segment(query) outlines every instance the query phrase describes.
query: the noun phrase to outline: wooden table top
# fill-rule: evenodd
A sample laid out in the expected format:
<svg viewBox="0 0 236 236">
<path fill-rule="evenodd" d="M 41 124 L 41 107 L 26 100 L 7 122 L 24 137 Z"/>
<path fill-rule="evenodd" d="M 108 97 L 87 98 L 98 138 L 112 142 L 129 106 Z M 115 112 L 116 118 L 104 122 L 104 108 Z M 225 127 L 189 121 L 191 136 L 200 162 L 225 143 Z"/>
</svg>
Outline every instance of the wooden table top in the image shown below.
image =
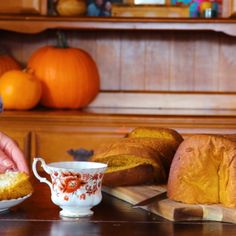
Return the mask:
<svg viewBox="0 0 236 236">
<path fill-rule="evenodd" d="M 111 236 L 120 235 L 124 236 L 129 235 L 146 235 L 150 236 L 154 235 L 173 236 L 198 236 L 202 235 L 207 236 L 211 236 L 225 235 L 230 236 L 236 235 L 236 224 L 213 222 L 172 222 L 141 209 L 134 208 L 129 204 L 104 193 L 102 202 L 97 206 L 93 208 L 94 215 L 90 217 L 77 219 L 69 218 L 60 218 L 59 213 L 60 209 L 51 202 L 49 188 L 46 184 L 40 183 L 34 179 L 34 192 L 32 196 L 19 205 L 6 212 L 0 214 L 0 236 L 13 235 L 15 236 L 20 235 L 25 236 L 29 235 L 58 236 L 67 236 L 80 235 L 84 236 L 91 235 L 98 235 Z"/>
</svg>

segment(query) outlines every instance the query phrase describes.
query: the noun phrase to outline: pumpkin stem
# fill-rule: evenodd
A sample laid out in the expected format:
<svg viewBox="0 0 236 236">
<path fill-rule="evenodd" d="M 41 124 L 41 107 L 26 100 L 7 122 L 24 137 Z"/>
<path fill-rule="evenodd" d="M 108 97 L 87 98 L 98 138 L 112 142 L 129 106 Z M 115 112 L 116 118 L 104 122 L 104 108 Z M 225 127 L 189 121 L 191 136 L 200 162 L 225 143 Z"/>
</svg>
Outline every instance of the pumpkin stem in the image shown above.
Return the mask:
<svg viewBox="0 0 236 236">
<path fill-rule="evenodd" d="M 62 48 L 68 48 L 67 39 L 65 35 L 62 31 L 58 30 L 57 33 L 57 47 Z"/>
<path fill-rule="evenodd" d="M 26 73 L 33 74 L 34 74 L 34 70 L 32 68 L 28 67 L 27 67 L 22 70 L 22 71 Z"/>
</svg>

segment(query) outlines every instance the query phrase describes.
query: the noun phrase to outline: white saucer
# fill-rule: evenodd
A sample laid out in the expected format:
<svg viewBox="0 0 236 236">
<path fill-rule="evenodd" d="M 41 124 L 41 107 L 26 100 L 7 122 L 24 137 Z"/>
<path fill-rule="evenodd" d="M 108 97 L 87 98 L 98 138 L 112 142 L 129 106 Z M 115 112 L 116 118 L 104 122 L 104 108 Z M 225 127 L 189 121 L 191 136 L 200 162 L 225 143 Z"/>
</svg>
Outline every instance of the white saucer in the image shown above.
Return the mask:
<svg viewBox="0 0 236 236">
<path fill-rule="evenodd" d="M 33 194 L 31 193 L 23 197 L 15 199 L 5 200 L 1 200 L 0 203 L 0 213 L 8 210 L 8 209 L 21 203 L 26 199 L 30 197 Z"/>
</svg>

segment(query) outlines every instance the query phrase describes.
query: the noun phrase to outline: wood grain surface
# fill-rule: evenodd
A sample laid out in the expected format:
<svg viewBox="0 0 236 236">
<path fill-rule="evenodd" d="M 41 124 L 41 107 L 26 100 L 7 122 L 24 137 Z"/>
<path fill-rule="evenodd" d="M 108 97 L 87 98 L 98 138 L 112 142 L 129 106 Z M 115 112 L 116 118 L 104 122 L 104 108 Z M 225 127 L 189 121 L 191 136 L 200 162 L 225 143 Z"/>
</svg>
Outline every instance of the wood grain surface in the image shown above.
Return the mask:
<svg viewBox="0 0 236 236">
<path fill-rule="evenodd" d="M 6 1 L 0 1 L 0 13 L 7 14 L 36 14 L 45 15 L 47 12 L 47 0 L 33 0 L 29 1 L 23 0 L 8 0 Z"/>
<path fill-rule="evenodd" d="M 214 204 L 210 205 L 204 204 L 186 204 L 174 201 L 167 198 L 160 200 L 155 200 L 147 205 L 139 207 L 172 221 L 194 221 L 198 220 L 205 221 L 216 221 L 223 222 L 236 223 L 236 208 L 227 208 L 219 204 Z M 165 186 L 161 186 L 153 185 L 148 186 L 142 185 L 144 186 L 137 186 L 119 187 L 113 188 L 103 187 L 103 191 L 113 196 L 130 203 L 134 205 L 142 201 L 162 193 L 166 190 Z"/>
<path fill-rule="evenodd" d="M 214 221 L 185 221 L 177 222 L 171 221 L 145 210 L 138 208 L 133 208 L 130 204 L 111 195 L 103 192 L 103 198 L 101 203 L 97 206 L 93 208 L 94 216 L 79 219 L 61 218 L 59 215 L 60 208 L 52 203 L 50 196 L 50 189 L 46 184 L 40 183 L 37 179 L 33 178 L 34 191 L 33 195 L 21 204 L 11 209 L 7 212 L 0 214 L 0 235 L 39 236 L 79 236 L 92 236 L 96 235 L 107 236 L 128 236 L 132 235 L 143 236 L 154 236 L 158 235 L 171 236 L 220 236 L 224 235 L 231 236 L 236 236 L 236 228 L 234 224 Z"/>
</svg>

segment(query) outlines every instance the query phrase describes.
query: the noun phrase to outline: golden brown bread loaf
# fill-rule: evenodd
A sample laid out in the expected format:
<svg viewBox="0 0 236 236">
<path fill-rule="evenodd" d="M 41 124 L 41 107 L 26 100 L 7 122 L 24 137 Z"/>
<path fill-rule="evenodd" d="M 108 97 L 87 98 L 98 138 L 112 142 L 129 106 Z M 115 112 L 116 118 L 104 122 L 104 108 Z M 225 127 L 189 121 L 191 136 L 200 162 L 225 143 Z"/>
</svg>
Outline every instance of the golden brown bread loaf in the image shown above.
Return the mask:
<svg viewBox="0 0 236 236">
<path fill-rule="evenodd" d="M 33 189 L 28 175 L 22 172 L 6 172 L 8 173 L 0 174 L 0 200 L 6 200 L 19 198 L 27 195 L 31 193 L 32 193 Z"/>
<path fill-rule="evenodd" d="M 103 184 L 106 185 L 113 186 L 136 185 L 154 181 L 158 183 L 162 183 L 166 181 L 171 162 L 176 150 L 182 139 L 179 133 L 176 139 L 173 135 L 166 135 L 169 133 L 178 133 L 170 129 L 166 129 L 160 128 L 160 132 L 162 132 L 162 137 L 158 132 L 158 128 L 141 128 L 134 129 L 126 138 L 121 139 L 109 144 L 104 144 L 97 150 L 95 150 L 95 155 L 90 159 L 93 161 L 107 163 L 108 167 L 103 179 Z M 158 137 L 148 137 L 147 132 L 151 136 L 155 132 Z M 144 136 L 142 137 L 142 132 Z"/>
<path fill-rule="evenodd" d="M 216 135 L 206 135 L 194 135 L 184 140 L 179 147 L 174 157 L 170 170 L 167 188 L 168 196 L 170 199 L 191 204 L 208 204 L 221 203 L 227 207 L 236 207 L 236 142 L 222 136 Z"/>
</svg>

